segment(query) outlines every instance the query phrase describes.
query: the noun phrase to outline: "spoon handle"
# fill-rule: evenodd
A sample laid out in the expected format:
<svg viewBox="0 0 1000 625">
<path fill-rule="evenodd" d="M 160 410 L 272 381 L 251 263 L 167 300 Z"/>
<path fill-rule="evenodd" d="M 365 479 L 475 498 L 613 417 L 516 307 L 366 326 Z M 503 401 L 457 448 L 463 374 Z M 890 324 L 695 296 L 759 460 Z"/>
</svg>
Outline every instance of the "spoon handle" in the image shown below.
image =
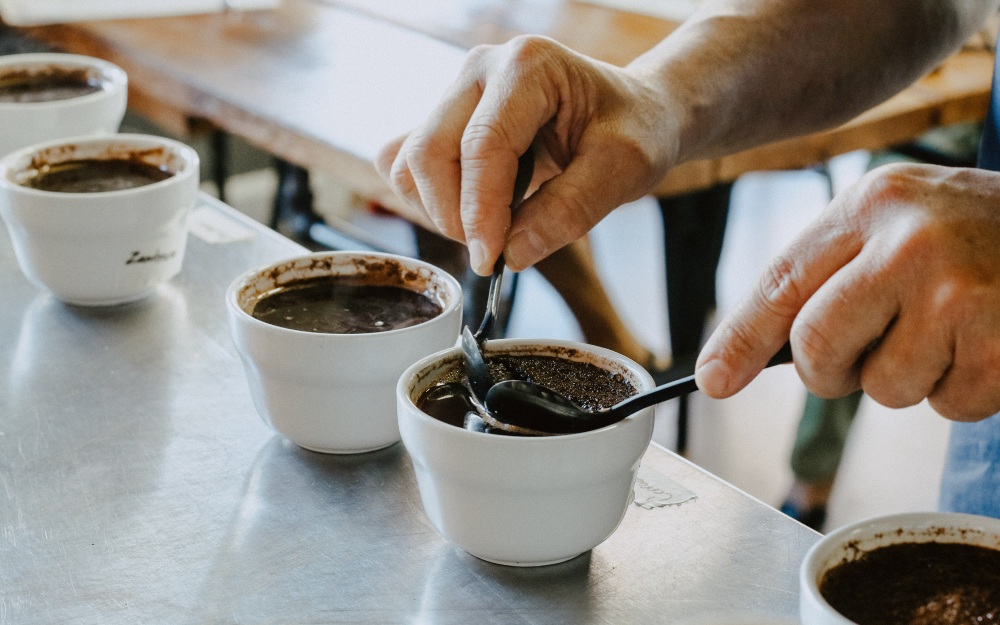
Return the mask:
<svg viewBox="0 0 1000 625">
<path fill-rule="evenodd" d="M 502 278 L 505 266 L 505 259 L 501 253 L 494 266 L 487 296 L 486 313 L 480 326 L 475 333 L 475 338 L 478 344 L 486 339 L 499 313 L 500 292 L 502 284 Z M 514 184 L 514 190 L 510 207 L 512 215 L 523 201 L 533 176 L 534 164 L 534 151 L 530 148 L 519 157 L 517 171 Z"/>
<path fill-rule="evenodd" d="M 641 409 L 694 392 L 698 390 L 694 374 L 675 380 L 642 394 L 636 395 L 614 406 L 605 413 L 610 421 L 613 415 L 613 422 L 621 419 Z M 768 367 L 792 362 L 792 355 L 790 343 L 785 343 L 766 365 Z"/>
</svg>

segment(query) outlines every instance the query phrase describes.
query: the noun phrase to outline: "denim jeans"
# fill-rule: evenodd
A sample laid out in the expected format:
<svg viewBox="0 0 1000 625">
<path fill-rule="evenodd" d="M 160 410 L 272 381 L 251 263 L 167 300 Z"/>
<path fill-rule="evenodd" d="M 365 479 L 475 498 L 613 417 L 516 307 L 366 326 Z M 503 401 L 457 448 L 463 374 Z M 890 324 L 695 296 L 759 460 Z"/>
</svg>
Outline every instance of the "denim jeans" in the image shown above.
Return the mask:
<svg viewBox="0 0 1000 625">
<path fill-rule="evenodd" d="M 1000 413 L 985 420 L 973 423 L 952 423 L 947 456 L 941 488 L 939 504 L 940 510 L 971 513 L 1000 518 Z"/>
</svg>

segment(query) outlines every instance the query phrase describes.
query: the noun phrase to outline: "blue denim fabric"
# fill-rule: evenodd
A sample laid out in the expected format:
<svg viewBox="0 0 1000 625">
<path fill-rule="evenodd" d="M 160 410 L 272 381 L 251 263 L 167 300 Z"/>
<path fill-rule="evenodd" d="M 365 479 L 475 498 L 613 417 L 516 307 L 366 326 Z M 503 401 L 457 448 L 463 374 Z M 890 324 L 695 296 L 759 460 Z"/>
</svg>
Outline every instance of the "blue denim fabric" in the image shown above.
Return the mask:
<svg viewBox="0 0 1000 625">
<path fill-rule="evenodd" d="M 952 425 L 939 502 L 941 510 L 979 514 L 1000 518 L 1000 414 L 976 423 L 956 423 Z M 991 101 L 983 132 L 979 155 L 979 167 L 1000 172 L 1000 84 L 1000 63 L 995 63 Z"/>
<path fill-rule="evenodd" d="M 956 423 L 952 425 L 947 457 L 941 488 L 939 507 L 947 511 L 972 513 L 1000 518 L 1000 414 L 982 421 L 973 423 Z"/>
<path fill-rule="evenodd" d="M 981 168 L 1000 172 L 1000 135 L 998 131 L 1000 127 L 1000 92 L 1000 75 L 996 61 L 992 83 L 992 92 L 990 105 L 984 125 L 983 133 L 978 156 L 978 165 Z M 1000 47 L 997 54 L 1000 55 Z"/>
</svg>

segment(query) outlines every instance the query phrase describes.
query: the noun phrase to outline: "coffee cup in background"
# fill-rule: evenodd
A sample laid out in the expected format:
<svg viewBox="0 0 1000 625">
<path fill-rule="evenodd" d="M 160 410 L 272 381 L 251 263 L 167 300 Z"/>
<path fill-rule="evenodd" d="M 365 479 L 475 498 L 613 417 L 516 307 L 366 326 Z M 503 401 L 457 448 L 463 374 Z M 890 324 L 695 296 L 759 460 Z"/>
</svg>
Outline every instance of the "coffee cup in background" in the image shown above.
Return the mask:
<svg viewBox="0 0 1000 625">
<path fill-rule="evenodd" d="M 70 138 L 20 149 L 0 160 L 0 215 L 7 226 L 19 265 L 29 280 L 67 303 L 86 306 L 116 305 L 146 297 L 181 270 L 187 238 L 187 215 L 197 199 L 199 160 L 196 151 L 182 143 L 155 135 L 121 134 L 107 136 Z"/>
<path fill-rule="evenodd" d="M 226 296 L 232 338 L 241 357 L 256 410 L 265 423 L 300 447 L 323 453 L 361 453 L 386 447 L 400 440 L 395 405 L 396 383 L 403 371 L 415 361 L 456 344 L 461 324 L 462 298 L 460 285 L 451 275 L 423 261 L 389 254 L 358 252 L 321 252 L 297 257 L 248 272 L 231 283 Z"/>
<path fill-rule="evenodd" d="M 0 122 L 3 126 L 0 132 L 0 157 L 27 146 L 73 136 L 117 133 L 126 109 L 127 95 L 127 75 L 120 67 L 103 60 L 86 56 L 56 53 L 31 53 L 0 56 Z"/>
</svg>

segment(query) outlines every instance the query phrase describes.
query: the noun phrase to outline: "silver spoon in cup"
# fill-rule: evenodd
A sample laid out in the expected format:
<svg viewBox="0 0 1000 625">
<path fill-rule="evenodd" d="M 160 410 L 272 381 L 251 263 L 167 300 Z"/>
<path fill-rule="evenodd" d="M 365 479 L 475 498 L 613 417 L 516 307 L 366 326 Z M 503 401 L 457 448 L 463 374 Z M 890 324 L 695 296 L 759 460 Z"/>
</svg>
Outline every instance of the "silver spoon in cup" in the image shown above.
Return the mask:
<svg viewBox="0 0 1000 625">
<path fill-rule="evenodd" d="M 468 326 L 463 327 L 462 336 L 463 363 L 473 394 L 482 403 L 494 383 L 481 348 L 497 319 L 505 262 L 502 253 L 494 267 L 489 287 L 485 314 L 482 322 L 474 335 Z M 510 207 L 512 214 L 523 201 L 533 175 L 534 163 L 534 152 L 530 148 L 519 157 L 512 201 Z"/>
</svg>

